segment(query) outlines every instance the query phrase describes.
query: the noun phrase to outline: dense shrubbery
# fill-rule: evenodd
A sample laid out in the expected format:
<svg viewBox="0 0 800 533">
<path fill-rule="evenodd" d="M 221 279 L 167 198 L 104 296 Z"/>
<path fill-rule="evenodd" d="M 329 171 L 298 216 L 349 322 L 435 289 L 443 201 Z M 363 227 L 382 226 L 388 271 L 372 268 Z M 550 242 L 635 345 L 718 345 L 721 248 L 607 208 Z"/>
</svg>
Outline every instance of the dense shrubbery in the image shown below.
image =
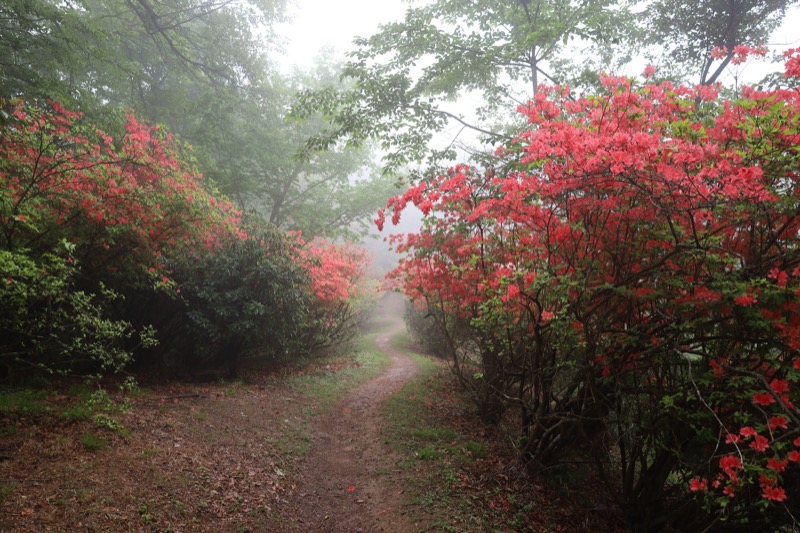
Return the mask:
<svg viewBox="0 0 800 533">
<path fill-rule="evenodd" d="M 306 244 L 296 235 L 286 235 L 253 215 L 244 222 L 229 202 L 209 193 L 199 174 L 179 156 L 179 147 L 169 134 L 128 117 L 125 136 L 115 140 L 82 121 L 80 116 L 52 103 L 45 109 L 13 101 L 4 103 L 0 120 L 0 263 L 4 277 L 0 292 L 0 358 L 7 376 L 27 368 L 51 371 L 82 369 L 117 369 L 128 363 L 137 348 L 149 348 L 140 361 L 158 362 L 173 370 L 189 371 L 200 365 L 225 365 L 233 374 L 242 353 L 272 358 L 324 346 L 343 340 L 354 319 L 351 306 L 365 257 L 348 247 L 317 241 Z M 154 326 L 162 346 L 153 350 Z"/>
<path fill-rule="evenodd" d="M 162 347 L 162 363 L 175 372 L 193 372 L 204 368 L 225 367 L 231 376 L 235 376 L 242 356 L 251 352 L 263 358 L 275 359 L 303 349 L 298 340 L 305 328 L 306 307 L 310 304 L 307 288 L 310 282 L 308 272 L 294 260 L 292 244 L 281 231 L 256 221 L 247 220 L 245 237 L 229 236 L 213 254 L 203 254 L 197 257 L 180 254 L 168 254 L 167 261 L 172 277 L 171 282 L 180 292 L 174 295 L 162 294 L 159 299 L 149 302 L 148 311 L 143 317 L 157 318 L 154 326 L 164 333 L 159 336 Z M 170 313 L 160 313 L 159 309 L 171 309 Z"/>
<path fill-rule="evenodd" d="M 518 446 L 531 470 L 545 469 L 579 456 L 590 459 L 634 526 L 647 531 L 670 527 L 694 530 L 717 527 L 774 530 L 793 523 L 800 510 L 800 270 L 800 96 L 798 90 L 745 91 L 738 101 L 722 101 L 713 87 L 684 88 L 667 83 L 635 85 L 631 80 L 607 77 L 599 94 L 573 99 L 567 89 L 543 88 L 523 110 L 532 125 L 501 151 L 508 166 L 480 172 L 465 166 L 417 186 L 389 202 L 395 222 L 410 201 L 428 215 L 422 232 L 397 239 L 401 250 L 411 252 L 393 275 L 409 297 L 431 313 L 454 318 L 443 323 L 447 337 L 455 337 L 448 325 L 466 321 L 471 327 L 448 347 L 456 372 L 474 395 L 485 418 L 496 420 L 509 409 L 519 423 Z M 800 52 L 789 56 L 786 75 L 800 77 Z"/>
<path fill-rule="evenodd" d="M 128 321 L 109 319 L 109 304 L 121 297 L 101 284 L 95 294 L 75 289 L 77 267 L 69 252 L 70 247 L 66 243 L 58 253 L 46 253 L 37 258 L 32 258 L 25 252 L 0 250 L 0 269 L 3 273 L 3 287 L 0 294 L 0 360 L 3 366 L 2 375 L 11 376 L 17 371 L 58 371 L 86 365 L 98 367 L 104 370 L 118 370 L 130 361 L 130 353 L 123 347 L 130 346 L 132 341 L 144 347 L 152 346 L 154 342 L 153 333 L 149 327 L 136 332 Z"/>
</svg>

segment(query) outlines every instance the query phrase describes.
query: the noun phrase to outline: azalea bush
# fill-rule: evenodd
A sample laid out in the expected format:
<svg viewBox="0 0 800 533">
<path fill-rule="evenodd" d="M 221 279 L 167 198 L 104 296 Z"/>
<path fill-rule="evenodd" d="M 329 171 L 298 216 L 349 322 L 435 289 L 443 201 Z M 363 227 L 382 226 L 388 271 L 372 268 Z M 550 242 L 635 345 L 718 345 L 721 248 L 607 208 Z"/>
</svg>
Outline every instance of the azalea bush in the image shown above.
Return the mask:
<svg viewBox="0 0 800 533">
<path fill-rule="evenodd" d="M 253 215 L 245 222 L 229 201 L 215 194 L 191 165 L 188 150 L 160 128 L 142 124 L 132 115 L 127 116 L 122 136 L 116 140 L 53 101 L 43 108 L 14 100 L 2 103 L 0 117 L 0 242 L 4 283 L 0 288 L 0 299 L 7 307 L 0 318 L 3 335 L 0 357 L 11 371 L 20 366 L 49 370 L 74 368 L 75 363 L 91 360 L 100 369 L 118 369 L 136 356 L 141 364 L 158 365 L 170 372 L 208 365 L 226 365 L 233 374 L 243 353 L 273 358 L 294 355 L 338 343 L 352 334 L 353 317 L 364 260 L 363 253 L 350 246 L 285 234 Z M 152 350 L 155 337 L 161 341 L 160 349 Z"/>
<path fill-rule="evenodd" d="M 322 238 L 316 238 L 306 243 L 299 233 L 294 234 L 298 260 L 307 271 L 310 279 L 310 298 L 302 342 L 305 351 L 313 352 L 334 346 L 351 339 L 355 335 L 360 318 L 359 313 L 363 304 L 369 300 L 368 288 L 363 279 L 367 261 L 367 256 L 364 250 L 350 243 L 338 243 Z"/>
<path fill-rule="evenodd" d="M 127 279 L 147 279 L 150 273 L 163 270 L 161 258 L 166 250 L 200 251 L 213 249 L 222 237 L 238 231 L 238 214 L 229 202 L 221 201 L 207 191 L 201 177 L 179 154 L 180 147 L 166 131 L 139 123 L 133 115 L 128 115 L 124 135 L 116 140 L 83 121 L 80 114 L 66 110 L 53 101 L 44 109 L 12 99 L 3 106 L 1 128 L 0 178 L 3 184 L 0 206 L 0 222 L 3 228 L 0 244 L 3 249 L 27 249 L 36 254 L 52 249 L 64 236 L 75 246 L 74 253 L 86 278 L 98 279 L 112 277 L 119 271 Z"/>
<path fill-rule="evenodd" d="M 510 409 L 518 425 L 518 447 L 531 470 L 543 470 L 569 460 L 590 458 L 633 525 L 642 528 L 682 527 L 694 530 L 723 524 L 772 529 L 792 523 L 800 508 L 800 393 L 800 174 L 800 91 L 743 89 L 741 99 L 723 102 L 716 87 L 686 87 L 604 76 L 601 93 L 575 98 L 566 88 L 543 87 L 522 111 L 531 125 L 500 151 L 505 165 L 483 170 L 462 166 L 413 187 L 387 204 L 394 223 L 410 202 L 428 215 L 420 233 L 394 237 L 399 249 L 409 254 L 391 276 L 413 302 L 458 320 L 442 321 L 456 374 L 473 394 L 486 419 L 497 420 Z M 800 52 L 788 53 L 786 76 L 800 77 Z M 448 323 L 468 322 L 469 331 L 456 336 Z"/>
<path fill-rule="evenodd" d="M 179 160 L 176 143 L 162 130 L 141 124 L 128 115 L 124 136 L 117 141 L 83 121 L 80 115 L 51 102 L 47 107 L 28 105 L 16 99 L 0 105 L 0 249 L 3 253 L 3 285 L 0 297 L 5 305 L 3 355 L 11 373 L 14 367 L 30 367 L 52 371 L 73 369 L 76 362 L 90 360 L 101 369 L 119 369 L 142 342 L 131 338 L 134 329 L 145 334 L 145 346 L 152 346 L 152 331 L 145 323 L 135 329 L 127 318 L 125 296 L 134 287 L 147 287 L 155 280 L 165 288 L 169 280 L 163 261 L 164 252 L 183 249 L 195 255 L 214 248 L 221 237 L 237 230 L 237 215 L 229 203 L 219 202 L 203 188 L 199 175 Z"/>
</svg>

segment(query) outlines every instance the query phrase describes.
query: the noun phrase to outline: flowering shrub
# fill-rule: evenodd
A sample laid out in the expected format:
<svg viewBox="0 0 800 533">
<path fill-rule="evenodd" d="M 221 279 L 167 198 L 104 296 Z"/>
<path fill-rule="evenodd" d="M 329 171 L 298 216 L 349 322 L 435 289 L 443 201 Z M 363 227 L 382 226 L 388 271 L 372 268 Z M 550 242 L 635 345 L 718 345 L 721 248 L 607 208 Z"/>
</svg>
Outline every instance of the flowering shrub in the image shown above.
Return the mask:
<svg viewBox="0 0 800 533">
<path fill-rule="evenodd" d="M 358 320 L 358 303 L 364 296 L 363 278 L 367 257 L 365 251 L 348 243 L 336 243 L 320 238 L 316 238 L 306 243 L 300 234 L 294 234 L 298 260 L 308 272 L 310 279 L 310 302 L 303 343 L 305 351 L 314 351 L 334 345 L 350 339 L 355 333 Z"/>
<path fill-rule="evenodd" d="M 131 359 L 132 351 L 142 343 L 132 341 L 133 330 L 141 328 L 148 346 L 152 346 L 152 324 L 160 330 L 161 351 L 145 354 L 141 361 L 187 367 L 223 360 L 234 374 L 241 354 L 247 352 L 272 357 L 320 347 L 345 339 L 351 330 L 351 303 L 357 296 L 356 285 L 363 269 L 364 255 L 347 246 L 285 235 L 254 218 L 245 224 L 230 202 L 212 195 L 198 173 L 178 155 L 180 147 L 165 131 L 139 123 L 133 115 L 127 116 L 124 135 L 116 140 L 81 120 L 81 116 L 52 101 L 46 109 L 14 100 L 0 103 L 0 246 L 5 284 L 0 287 L 0 300 L 9 307 L 0 324 L 4 335 L 0 358 L 10 366 L 24 364 L 53 370 L 89 358 L 103 368 L 118 368 Z M 25 335 L 32 322 L 47 324 L 46 335 Z M 31 295 L 35 287 L 46 287 L 39 295 Z M 70 314 L 80 309 L 80 321 Z"/>
<path fill-rule="evenodd" d="M 165 132 L 139 124 L 132 115 L 127 118 L 126 133 L 116 144 L 109 136 L 82 122 L 80 116 L 53 102 L 45 109 L 14 100 L 0 103 L 0 250 L 4 251 L 3 272 L 5 281 L 0 294 L 6 308 L 3 320 L 3 357 L 10 371 L 25 366 L 50 370 L 67 369 L 79 362 L 91 361 L 104 369 L 117 369 L 128 361 L 139 342 L 131 342 L 132 325 L 123 318 L 124 294 L 156 278 L 163 287 L 170 284 L 162 260 L 166 251 L 184 250 L 188 253 L 212 249 L 223 235 L 237 231 L 237 216 L 229 203 L 219 202 L 203 189 L 199 176 L 178 160 L 174 144 Z M 152 331 L 143 323 L 147 346 L 152 345 Z"/>
<path fill-rule="evenodd" d="M 35 254 L 50 249 L 65 235 L 74 246 L 86 277 L 98 278 L 124 269 L 126 276 L 144 277 L 149 269 L 161 271 L 161 257 L 166 250 L 194 251 L 213 248 L 224 235 L 238 231 L 238 215 L 229 202 L 216 199 L 204 189 L 200 175 L 179 159 L 172 137 L 158 128 L 145 126 L 129 114 L 125 128 L 126 134 L 117 142 L 101 131 L 81 122 L 79 114 L 64 109 L 53 101 L 47 109 L 28 106 L 17 100 L 5 104 L 0 130 L 0 180 L 3 186 L 0 201 L 1 247 L 5 249 L 28 249 Z"/>
<path fill-rule="evenodd" d="M 520 448 L 533 468 L 549 466 L 574 454 L 589 454 L 633 524 L 646 528 L 707 526 L 720 519 L 754 525 L 791 523 L 792 494 L 800 494 L 800 393 L 800 174 L 800 91 L 745 89 L 739 101 L 720 101 L 716 87 L 678 87 L 669 83 L 636 85 L 630 79 L 605 77 L 601 93 L 570 100 L 568 89 L 543 87 L 522 111 L 532 125 L 499 152 L 507 165 L 482 172 L 462 165 L 391 200 L 387 207 L 395 223 L 410 202 L 427 214 L 422 232 L 393 239 L 408 256 L 391 275 L 413 301 L 471 323 L 469 338 L 450 344 L 455 368 L 490 420 L 509 408 L 518 410 Z M 798 76 L 798 51 L 789 52 L 786 76 Z M 701 506 L 722 511 L 721 515 L 698 513 Z M 387 213 L 380 212 L 376 223 L 382 227 Z"/>
</svg>

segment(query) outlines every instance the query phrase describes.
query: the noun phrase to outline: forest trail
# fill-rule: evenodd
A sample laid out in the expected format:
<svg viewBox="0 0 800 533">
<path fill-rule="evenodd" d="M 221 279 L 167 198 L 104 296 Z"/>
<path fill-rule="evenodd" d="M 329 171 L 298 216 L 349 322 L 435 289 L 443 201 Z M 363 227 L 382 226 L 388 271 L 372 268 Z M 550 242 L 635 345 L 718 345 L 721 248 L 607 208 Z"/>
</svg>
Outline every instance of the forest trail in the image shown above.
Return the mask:
<svg viewBox="0 0 800 533">
<path fill-rule="evenodd" d="M 59 531 L 166 531 L 200 533 L 243 531 L 271 533 L 294 532 L 406 532 L 420 530 L 404 513 L 408 506 L 398 456 L 387 442 L 382 404 L 416 374 L 416 364 L 405 354 L 389 346 L 391 337 L 402 330 L 403 301 L 385 297 L 376 316 L 377 346 L 391 357 L 391 366 L 381 374 L 346 391 L 347 383 L 358 372 L 357 359 L 348 356 L 308 363 L 283 374 L 256 370 L 235 382 L 153 385 L 131 398 L 130 408 L 118 409 L 123 397 L 109 384 L 113 399 L 106 414 L 124 426 L 124 432 L 99 427 L 85 411 L 84 398 L 56 390 L 44 393 L 35 410 L 0 413 L 0 532 Z M 342 388 L 342 400 L 332 405 L 306 387 Z"/>
<path fill-rule="evenodd" d="M 335 407 L 318 422 L 313 439 L 313 445 L 295 491 L 288 496 L 293 522 L 304 531 L 345 532 L 409 532 L 417 528 L 406 519 L 404 508 L 405 492 L 399 479 L 397 462 L 401 459 L 391 448 L 382 429 L 386 421 L 380 410 L 384 401 L 413 377 L 417 369 L 413 360 L 406 354 L 390 346 L 391 337 L 405 328 L 402 319 L 402 304 L 389 297 L 384 302 L 382 310 L 383 319 L 392 324 L 376 338 L 376 346 L 388 355 L 392 365 L 379 376 L 356 387 Z"/>
</svg>

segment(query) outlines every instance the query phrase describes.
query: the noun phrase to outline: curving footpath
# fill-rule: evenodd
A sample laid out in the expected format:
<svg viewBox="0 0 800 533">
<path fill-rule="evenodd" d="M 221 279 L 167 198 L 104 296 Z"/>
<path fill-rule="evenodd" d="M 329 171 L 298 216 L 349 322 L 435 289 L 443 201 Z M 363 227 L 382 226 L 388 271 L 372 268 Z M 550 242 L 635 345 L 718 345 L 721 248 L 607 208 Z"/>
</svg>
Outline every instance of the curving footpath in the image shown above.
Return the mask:
<svg viewBox="0 0 800 533">
<path fill-rule="evenodd" d="M 379 335 L 376 341 L 377 347 L 389 355 L 392 365 L 379 376 L 354 388 L 343 401 L 320 420 L 301 480 L 291 496 L 295 507 L 294 520 L 298 530 L 320 532 L 365 532 L 405 533 L 417 529 L 407 520 L 403 510 L 404 496 L 397 465 L 399 458 L 382 435 L 381 428 L 385 421 L 380 411 L 384 401 L 413 377 L 417 369 L 414 361 L 407 355 L 389 346 L 390 338 L 404 328 L 403 322 L 396 322 L 389 330 Z"/>
</svg>

